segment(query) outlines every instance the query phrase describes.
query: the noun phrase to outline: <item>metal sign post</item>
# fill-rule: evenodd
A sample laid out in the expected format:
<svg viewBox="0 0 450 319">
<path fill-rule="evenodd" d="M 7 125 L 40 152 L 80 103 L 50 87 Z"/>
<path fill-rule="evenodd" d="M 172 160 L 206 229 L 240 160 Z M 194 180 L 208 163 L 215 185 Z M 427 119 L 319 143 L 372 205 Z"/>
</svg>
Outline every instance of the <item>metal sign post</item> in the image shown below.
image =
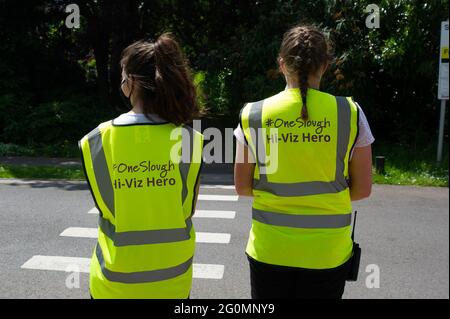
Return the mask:
<svg viewBox="0 0 450 319">
<path fill-rule="evenodd" d="M 441 27 L 440 55 L 439 72 L 438 97 L 441 101 L 438 142 L 437 159 L 438 162 L 441 162 L 442 158 L 443 138 L 446 101 L 449 99 L 449 20 L 442 22 Z"/>
</svg>

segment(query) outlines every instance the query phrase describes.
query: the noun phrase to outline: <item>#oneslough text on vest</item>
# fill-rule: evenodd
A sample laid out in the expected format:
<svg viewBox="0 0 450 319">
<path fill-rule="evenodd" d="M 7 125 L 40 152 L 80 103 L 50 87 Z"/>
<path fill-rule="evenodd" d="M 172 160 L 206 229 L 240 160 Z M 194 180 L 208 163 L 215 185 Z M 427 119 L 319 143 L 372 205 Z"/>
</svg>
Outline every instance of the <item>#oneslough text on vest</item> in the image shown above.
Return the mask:
<svg viewBox="0 0 450 319">
<path fill-rule="evenodd" d="M 300 116 L 296 120 L 287 121 L 280 118 L 270 119 L 272 118 L 266 119 L 265 124 L 268 128 L 310 128 L 314 128 L 314 133 L 308 132 L 304 132 L 300 134 L 287 133 L 283 133 L 279 134 L 277 133 L 266 135 L 269 143 L 275 143 L 282 142 L 286 143 L 309 142 L 331 142 L 331 136 L 327 134 L 323 134 L 324 129 L 331 127 L 331 122 L 325 118 L 321 121 L 313 120 L 303 121 Z"/>
<path fill-rule="evenodd" d="M 159 177 L 150 176 L 143 178 L 138 178 L 134 177 L 128 178 L 124 177 L 114 179 L 113 184 L 114 188 L 119 190 L 122 189 L 156 187 L 172 186 L 176 184 L 176 179 L 172 177 L 167 177 L 168 173 L 175 170 L 175 166 L 173 162 L 169 160 L 166 164 L 153 163 L 148 160 L 146 161 L 142 161 L 137 164 L 129 164 L 125 163 L 113 164 L 113 172 L 120 174 L 147 173 L 151 173 L 158 172 Z"/>
</svg>

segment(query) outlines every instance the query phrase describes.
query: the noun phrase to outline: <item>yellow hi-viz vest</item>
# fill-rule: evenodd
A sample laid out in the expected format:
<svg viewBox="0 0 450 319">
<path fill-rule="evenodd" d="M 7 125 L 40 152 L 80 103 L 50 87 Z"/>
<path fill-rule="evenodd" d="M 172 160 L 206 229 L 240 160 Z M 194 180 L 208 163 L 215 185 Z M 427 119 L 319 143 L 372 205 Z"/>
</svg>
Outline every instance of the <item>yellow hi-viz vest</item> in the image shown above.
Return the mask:
<svg viewBox="0 0 450 319">
<path fill-rule="evenodd" d="M 192 264 L 195 247 L 195 233 L 191 220 L 194 208 L 195 186 L 198 181 L 201 164 L 203 137 L 200 133 L 187 126 L 177 126 L 163 121 L 155 122 L 146 120 L 135 123 L 114 124 L 114 120 L 103 123 L 80 140 L 79 145 L 82 152 L 83 164 L 90 189 L 100 214 L 99 218 L 98 241 L 91 260 L 90 271 L 90 290 L 93 298 L 188 298 L 192 283 Z"/>
<path fill-rule="evenodd" d="M 352 253 L 352 243 L 350 234 L 351 216 L 352 209 L 348 185 L 348 171 L 349 155 L 354 145 L 358 132 L 358 110 L 351 98 L 337 97 L 312 89 L 308 90 L 307 99 L 309 119 L 304 122 L 300 116 L 302 102 L 298 87 L 283 91 L 276 95 L 261 101 L 247 104 L 241 111 L 241 126 L 250 149 L 256 159 L 253 187 L 254 199 L 252 210 L 252 226 L 246 250 L 248 255 L 258 261 L 270 264 L 312 269 L 326 269 L 338 267 L 348 260 Z M 278 156 L 269 156 L 273 152 Z"/>
</svg>

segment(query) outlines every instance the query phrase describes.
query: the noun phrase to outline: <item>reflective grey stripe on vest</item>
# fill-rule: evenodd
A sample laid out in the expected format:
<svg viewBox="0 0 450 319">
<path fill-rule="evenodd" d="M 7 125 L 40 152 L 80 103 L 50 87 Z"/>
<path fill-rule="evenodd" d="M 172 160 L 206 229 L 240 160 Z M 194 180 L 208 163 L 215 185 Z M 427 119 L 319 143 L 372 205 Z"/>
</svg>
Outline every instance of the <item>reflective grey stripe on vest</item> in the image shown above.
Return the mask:
<svg viewBox="0 0 450 319">
<path fill-rule="evenodd" d="M 111 239 L 116 247 L 132 245 L 139 245 L 154 244 L 176 242 L 190 239 L 190 233 L 192 226 L 192 221 L 189 217 L 186 221 L 186 228 L 163 229 L 140 231 L 116 232 L 115 227 L 110 221 L 99 215 L 99 226 L 103 233 L 110 239 Z"/>
<path fill-rule="evenodd" d="M 183 205 L 187 197 L 188 193 L 187 181 L 192 159 L 194 144 L 194 133 L 192 128 L 188 126 L 184 126 L 180 129 L 182 129 L 182 157 L 179 166 L 180 173 L 182 180 L 182 203 Z"/>
<path fill-rule="evenodd" d="M 101 133 L 98 127 L 88 134 L 88 140 L 90 151 L 91 160 L 93 165 L 93 169 L 97 185 L 102 199 L 107 207 L 113 215 L 115 215 L 114 194 L 113 186 L 112 184 L 102 143 L 102 138 Z"/>
<path fill-rule="evenodd" d="M 252 218 L 262 223 L 277 226 L 282 226 L 298 228 L 339 228 L 349 226 L 351 223 L 351 214 L 322 215 L 295 215 L 271 212 L 255 209 L 257 208 L 252 208 Z"/>
<path fill-rule="evenodd" d="M 255 150 L 253 155 L 254 155 L 258 164 L 259 176 L 259 182 L 262 186 L 267 184 L 266 168 L 265 166 L 266 162 L 266 158 L 265 141 L 264 137 L 262 133 L 262 112 L 264 100 L 252 104 L 249 114 L 249 126 L 254 129 L 256 140 L 254 140 L 254 144 Z"/>
<path fill-rule="evenodd" d="M 335 180 L 330 182 L 317 181 L 293 183 L 276 183 L 268 182 L 264 163 L 266 162 L 265 143 L 261 132 L 262 124 L 262 113 L 264 101 L 257 102 L 251 105 L 249 116 L 249 126 L 254 129 L 257 135 L 257 139 L 254 143 L 256 150 L 258 166 L 260 176 L 259 180 L 254 179 L 254 189 L 269 192 L 276 195 L 288 197 L 293 196 L 301 196 L 341 192 L 349 187 L 344 175 L 345 158 L 348 148 L 351 126 L 351 110 L 348 100 L 344 97 L 336 97 L 337 103 L 338 133 L 337 136 L 336 165 Z"/>
<path fill-rule="evenodd" d="M 129 284 L 154 282 L 159 281 L 171 279 L 181 275 L 187 272 L 192 265 L 193 257 L 192 257 L 185 262 L 179 265 L 170 268 L 154 270 L 150 271 L 132 272 L 118 272 L 112 271 L 106 268 L 102 250 L 99 243 L 97 243 L 96 248 L 96 256 L 100 265 L 102 272 L 106 279 L 113 282 L 117 282 Z"/>
</svg>

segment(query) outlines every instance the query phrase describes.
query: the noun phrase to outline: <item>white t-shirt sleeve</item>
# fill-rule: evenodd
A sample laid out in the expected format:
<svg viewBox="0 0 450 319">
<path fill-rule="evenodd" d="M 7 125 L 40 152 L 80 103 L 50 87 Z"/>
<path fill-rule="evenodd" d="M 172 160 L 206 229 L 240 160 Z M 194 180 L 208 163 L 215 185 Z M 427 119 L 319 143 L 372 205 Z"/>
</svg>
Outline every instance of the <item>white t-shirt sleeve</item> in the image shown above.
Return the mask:
<svg viewBox="0 0 450 319">
<path fill-rule="evenodd" d="M 244 133 L 239 123 L 237 127 L 234 131 L 234 135 L 237 141 L 242 144 L 247 145 L 245 138 Z"/>
<path fill-rule="evenodd" d="M 373 143 L 375 140 L 372 134 L 369 124 L 365 115 L 362 109 L 359 105 L 359 104 L 355 102 L 359 110 L 359 122 L 358 120 L 359 131 L 356 143 L 355 144 L 355 148 L 361 147 L 365 147 Z"/>
</svg>

